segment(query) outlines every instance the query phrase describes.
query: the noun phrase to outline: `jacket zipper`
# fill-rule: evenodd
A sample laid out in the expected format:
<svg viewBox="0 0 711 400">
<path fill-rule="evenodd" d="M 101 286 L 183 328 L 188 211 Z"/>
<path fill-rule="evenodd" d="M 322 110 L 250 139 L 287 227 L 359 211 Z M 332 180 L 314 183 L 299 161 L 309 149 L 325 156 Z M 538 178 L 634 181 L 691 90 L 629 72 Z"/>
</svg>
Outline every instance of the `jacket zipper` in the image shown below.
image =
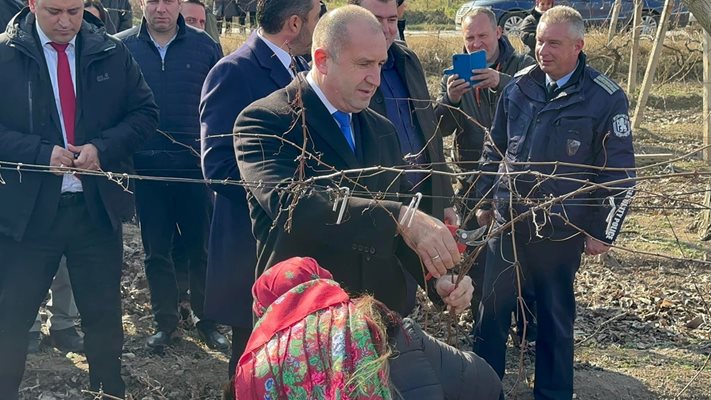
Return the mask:
<svg viewBox="0 0 711 400">
<path fill-rule="evenodd" d="M 32 83 L 31 78 L 28 82 L 27 86 L 28 92 L 28 101 L 29 115 L 28 119 L 29 125 L 29 132 L 30 134 L 34 134 L 33 118 L 33 100 Z"/>
</svg>

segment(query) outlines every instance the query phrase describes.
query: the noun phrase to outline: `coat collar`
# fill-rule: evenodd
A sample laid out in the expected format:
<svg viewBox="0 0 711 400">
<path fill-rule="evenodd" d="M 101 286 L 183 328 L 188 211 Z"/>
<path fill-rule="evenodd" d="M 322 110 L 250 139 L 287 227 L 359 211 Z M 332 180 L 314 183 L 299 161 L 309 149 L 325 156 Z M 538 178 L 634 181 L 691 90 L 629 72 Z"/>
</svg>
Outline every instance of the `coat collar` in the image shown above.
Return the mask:
<svg viewBox="0 0 711 400">
<path fill-rule="evenodd" d="M 545 109 L 555 109 L 579 102 L 584 101 L 584 97 L 582 91 L 585 81 L 582 76 L 585 74 L 586 62 L 586 55 L 581 51 L 578 60 L 578 66 L 566 85 L 560 91 L 554 99 L 549 102 L 550 106 L 546 105 Z M 546 92 L 545 85 L 546 79 L 545 74 L 537 64 L 521 71 L 524 79 L 519 79 L 517 85 L 523 94 L 527 97 L 538 102 L 546 102 Z"/>
<path fill-rule="evenodd" d="M 251 51 L 254 55 L 260 67 L 268 71 L 268 75 L 278 87 L 285 87 L 292 81 L 292 77 L 284 67 L 280 60 L 275 56 L 273 51 L 258 36 L 256 32 L 252 32 L 245 44 Z"/>
</svg>

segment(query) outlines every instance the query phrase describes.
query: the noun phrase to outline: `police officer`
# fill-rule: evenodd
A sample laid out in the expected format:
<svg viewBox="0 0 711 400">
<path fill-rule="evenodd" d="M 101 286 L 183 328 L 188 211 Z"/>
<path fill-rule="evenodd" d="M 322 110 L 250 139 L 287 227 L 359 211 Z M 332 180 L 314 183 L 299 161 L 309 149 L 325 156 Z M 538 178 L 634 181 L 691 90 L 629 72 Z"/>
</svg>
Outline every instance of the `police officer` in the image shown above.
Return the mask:
<svg viewBox="0 0 711 400">
<path fill-rule="evenodd" d="M 624 170 L 635 166 L 626 96 L 617 84 L 587 65 L 584 53 L 584 25 L 581 15 L 569 6 L 557 6 L 543 14 L 537 32 L 536 56 L 538 65 L 520 71 L 504 90 L 491 131 L 491 140 L 485 144 L 482 170 L 499 174 L 481 176 L 476 188 L 482 193 L 490 193 L 490 209 L 477 209 L 477 217 L 482 226 L 494 219 L 498 227 L 519 216 L 515 224 L 489 243 L 475 349 L 502 378 L 505 370 L 506 340 L 512 311 L 521 316 L 525 305 L 518 301 L 518 280 L 532 282 L 535 288 L 538 335 L 536 344 L 535 383 L 534 394 L 536 399 L 571 399 L 573 392 L 573 325 L 575 316 L 574 279 L 583 251 L 591 256 L 606 252 L 617 236 L 633 193 L 633 172 Z M 570 195 L 555 202 L 550 200 L 563 195 Z M 561 162 L 556 166 L 540 163 Z"/>
</svg>

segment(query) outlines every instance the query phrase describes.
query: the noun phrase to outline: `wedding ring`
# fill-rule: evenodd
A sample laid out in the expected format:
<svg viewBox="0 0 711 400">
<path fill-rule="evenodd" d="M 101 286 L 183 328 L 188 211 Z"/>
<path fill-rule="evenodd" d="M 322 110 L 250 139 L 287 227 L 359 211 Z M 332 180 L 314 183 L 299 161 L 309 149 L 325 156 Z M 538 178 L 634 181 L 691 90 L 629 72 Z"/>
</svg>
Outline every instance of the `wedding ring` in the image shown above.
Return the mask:
<svg viewBox="0 0 711 400">
<path fill-rule="evenodd" d="M 434 261 L 439 259 L 440 257 L 440 255 L 437 255 L 433 257 L 430 259 Z"/>
</svg>

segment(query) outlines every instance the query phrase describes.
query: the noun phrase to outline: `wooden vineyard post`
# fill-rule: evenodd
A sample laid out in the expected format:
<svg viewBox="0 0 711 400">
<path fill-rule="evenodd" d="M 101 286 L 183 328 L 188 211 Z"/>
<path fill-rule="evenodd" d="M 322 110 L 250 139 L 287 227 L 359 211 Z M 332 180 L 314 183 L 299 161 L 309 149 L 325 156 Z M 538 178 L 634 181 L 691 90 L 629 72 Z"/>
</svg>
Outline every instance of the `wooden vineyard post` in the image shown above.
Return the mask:
<svg viewBox="0 0 711 400">
<path fill-rule="evenodd" d="M 708 31 L 704 31 L 703 48 L 703 107 L 702 111 L 703 119 L 703 142 L 704 146 L 703 153 L 703 159 L 707 164 L 711 164 L 711 151 L 708 147 L 711 143 L 711 122 L 710 118 L 711 98 L 711 36 Z M 707 184 L 704 200 L 705 209 L 702 213 L 702 220 L 699 229 L 699 234 L 700 240 L 705 241 L 711 239 L 711 184 Z"/>
<path fill-rule="evenodd" d="M 641 26 L 641 21 L 643 4 L 643 0 L 635 0 L 632 37 L 630 60 L 627 84 L 627 92 L 629 96 L 633 96 L 637 88 L 637 77 L 640 40 L 642 27 Z"/>
<path fill-rule="evenodd" d="M 617 26 L 621 5 L 621 0 L 615 0 L 614 6 L 613 6 L 611 18 L 608 33 L 607 42 L 610 43 L 614 36 L 617 31 Z"/>
<path fill-rule="evenodd" d="M 711 35 L 706 31 L 704 31 L 703 50 L 703 110 L 703 142 L 704 146 L 707 146 L 711 145 L 711 117 L 710 113 L 711 105 Z M 711 164 L 711 148 L 705 147 L 703 153 L 703 159 L 707 164 Z"/>
<path fill-rule="evenodd" d="M 662 51 L 663 47 L 663 43 L 665 38 L 674 1 L 672 0 L 665 0 L 665 4 L 651 54 L 645 74 L 632 121 L 633 128 L 639 128 L 644 115 L 644 111 L 654 79 L 655 74 Z"/>
</svg>

